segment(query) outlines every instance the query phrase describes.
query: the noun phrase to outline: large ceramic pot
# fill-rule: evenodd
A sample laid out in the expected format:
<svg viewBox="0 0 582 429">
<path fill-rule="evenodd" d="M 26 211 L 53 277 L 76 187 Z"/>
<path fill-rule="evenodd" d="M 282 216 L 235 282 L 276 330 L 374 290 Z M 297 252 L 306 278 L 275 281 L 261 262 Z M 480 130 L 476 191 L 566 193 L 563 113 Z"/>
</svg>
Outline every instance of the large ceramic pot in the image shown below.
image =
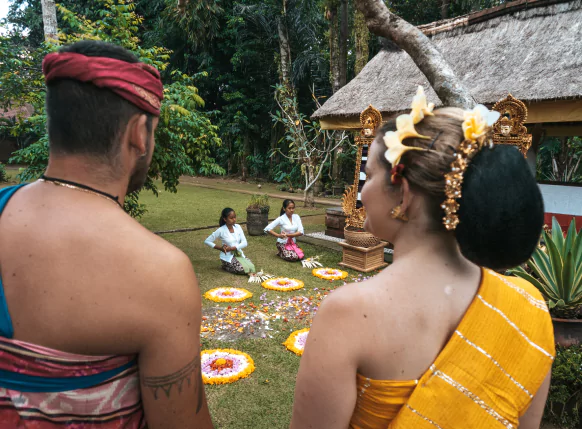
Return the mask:
<svg viewBox="0 0 582 429">
<path fill-rule="evenodd" d="M 253 209 L 247 208 L 247 230 L 250 236 L 259 236 L 264 234 L 264 230 L 268 224 L 268 211 L 264 211 L 260 209 Z"/>
<path fill-rule="evenodd" d="M 565 347 L 582 344 L 582 319 L 566 319 L 552 318 L 556 343 Z"/>
</svg>

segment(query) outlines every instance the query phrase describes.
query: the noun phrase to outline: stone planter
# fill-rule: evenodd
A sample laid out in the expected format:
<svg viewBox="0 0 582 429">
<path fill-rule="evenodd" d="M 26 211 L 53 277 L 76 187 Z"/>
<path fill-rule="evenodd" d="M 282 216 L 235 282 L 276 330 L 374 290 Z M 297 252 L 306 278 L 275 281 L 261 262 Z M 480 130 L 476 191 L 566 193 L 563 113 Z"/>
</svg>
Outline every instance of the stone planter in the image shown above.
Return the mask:
<svg viewBox="0 0 582 429">
<path fill-rule="evenodd" d="M 552 318 L 556 343 L 564 347 L 568 347 L 582 344 L 582 319 L 566 319 Z"/>
<path fill-rule="evenodd" d="M 260 209 L 253 209 L 247 208 L 247 231 L 250 236 L 259 236 L 264 235 L 264 230 L 268 224 L 268 212 L 269 211 L 265 212 Z"/>
<path fill-rule="evenodd" d="M 338 238 L 344 238 L 344 230 L 347 216 L 340 207 L 334 207 L 326 210 L 326 217 L 325 221 L 326 229 L 325 233 L 326 235 Z"/>
</svg>

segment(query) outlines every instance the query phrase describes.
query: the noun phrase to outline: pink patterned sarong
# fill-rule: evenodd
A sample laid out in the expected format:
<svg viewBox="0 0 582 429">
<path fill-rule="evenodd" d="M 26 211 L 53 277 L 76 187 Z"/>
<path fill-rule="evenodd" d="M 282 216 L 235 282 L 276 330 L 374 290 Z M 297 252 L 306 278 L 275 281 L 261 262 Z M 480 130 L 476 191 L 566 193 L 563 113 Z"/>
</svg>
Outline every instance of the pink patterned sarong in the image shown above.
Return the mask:
<svg viewBox="0 0 582 429">
<path fill-rule="evenodd" d="M 66 353 L 6 338 L 0 336 L 0 370 L 7 378 L 10 373 L 20 375 L 46 378 L 46 380 L 70 380 L 76 377 L 95 376 L 111 371 L 116 372 L 114 376 L 92 387 L 63 391 L 42 393 L 21 391 L 0 387 L 0 429 L 66 429 L 140 429 L 146 427 L 140 392 L 138 368 L 135 362 L 135 356 L 85 356 Z"/>
<path fill-rule="evenodd" d="M 295 252 L 299 258 L 300 260 L 304 258 L 304 254 L 303 252 L 297 245 L 293 238 L 288 238 L 287 242 L 285 245 L 285 250 Z"/>
</svg>

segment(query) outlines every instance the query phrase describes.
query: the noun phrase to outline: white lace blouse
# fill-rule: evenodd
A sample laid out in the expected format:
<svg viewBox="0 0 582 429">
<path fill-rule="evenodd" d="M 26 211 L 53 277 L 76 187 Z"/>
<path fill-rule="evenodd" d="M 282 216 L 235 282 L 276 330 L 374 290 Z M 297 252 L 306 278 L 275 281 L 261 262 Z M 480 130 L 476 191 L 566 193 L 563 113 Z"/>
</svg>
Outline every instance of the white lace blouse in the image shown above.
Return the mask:
<svg viewBox="0 0 582 429">
<path fill-rule="evenodd" d="M 304 229 L 299 215 L 295 214 L 292 215 L 292 220 L 290 220 L 286 214 L 284 214 L 276 219 L 267 226 L 264 231 L 266 232 L 270 231 L 279 226 L 281 227 L 281 233 L 293 234 L 299 232 L 304 235 Z M 288 238 L 278 238 L 276 242 L 284 244 L 287 243 Z M 295 236 L 292 241 L 296 242 Z"/>
<path fill-rule="evenodd" d="M 236 247 L 237 250 L 241 252 L 242 257 L 246 257 L 242 251 L 242 249 L 248 246 L 246 238 L 240 225 L 236 224 L 234 226 L 234 233 L 231 233 L 226 225 L 219 228 L 205 240 L 205 244 L 212 248 L 215 248 L 215 242 L 217 239 L 221 239 L 221 245 L 226 245 L 230 247 Z M 224 253 L 221 250 L 220 255 L 220 259 L 230 264 L 234 256 L 233 252 Z"/>
</svg>

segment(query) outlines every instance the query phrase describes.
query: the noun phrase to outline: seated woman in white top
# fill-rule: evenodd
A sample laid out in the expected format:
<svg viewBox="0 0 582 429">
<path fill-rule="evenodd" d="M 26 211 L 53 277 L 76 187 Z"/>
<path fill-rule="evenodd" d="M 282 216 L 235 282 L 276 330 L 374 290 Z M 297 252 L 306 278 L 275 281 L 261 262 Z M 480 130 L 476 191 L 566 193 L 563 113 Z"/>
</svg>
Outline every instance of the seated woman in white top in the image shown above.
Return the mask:
<svg viewBox="0 0 582 429">
<path fill-rule="evenodd" d="M 299 215 L 294 214 L 295 204 L 293 200 L 285 199 L 281 211 L 281 216 L 276 219 L 265 228 L 265 232 L 277 237 L 277 242 L 278 256 L 287 261 L 292 262 L 301 261 L 304 257 L 303 251 L 297 246 L 295 237 L 304 235 L 304 229 Z M 277 226 L 281 226 L 281 234 L 273 231 Z"/>
<path fill-rule="evenodd" d="M 255 268 L 252 262 L 246 258 L 242 251 L 248 244 L 243 231 L 240 225 L 236 224 L 236 214 L 234 210 L 230 208 L 226 208 L 222 211 L 219 223 L 220 227 L 205 240 L 205 244 L 212 248 L 220 251 L 220 257 L 222 264 L 222 268 L 226 271 L 235 274 L 251 274 L 255 273 Z M 214 243 L 218 239 L 222 240 L 220 245 Z"/>
</svg>

